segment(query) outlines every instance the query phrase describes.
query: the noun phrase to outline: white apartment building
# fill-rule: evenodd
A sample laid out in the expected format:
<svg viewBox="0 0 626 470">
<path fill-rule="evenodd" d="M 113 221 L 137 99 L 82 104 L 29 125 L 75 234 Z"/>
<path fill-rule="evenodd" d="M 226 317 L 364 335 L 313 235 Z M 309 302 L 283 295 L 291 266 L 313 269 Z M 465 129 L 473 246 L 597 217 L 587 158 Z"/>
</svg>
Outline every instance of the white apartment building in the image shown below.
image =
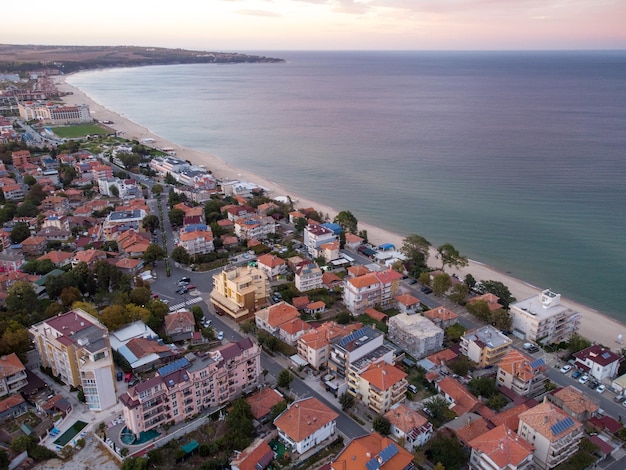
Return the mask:
<svg viewBox="0 0 626 470">
<path fill-rule="evenodd" d="M 567 341 L 573 333 L 577 332 L 580 324 L 581 317 L 580 313 L 560 304 L 560 295 L 548 290 L 544 290 L 537 296 L 514 303 L 510 305 L 510 312 L 513 321 L 512 326 L 514 334 L 528 340 L 547 345 Z"/>
<path fill-rule="evenodd" d="M 60 106 L 49 103 L 19 102 L 18 107 L 21 118 L 25 120 L 39 120 L 44 122 L 57 124 L 72 123 L 83 123 L 92 121 L 88 105 L 64 106 Z"/>
<path fill-rule="evenodd" d="M 388 328 L 388 336 L 390 340 L 412 356 L 417 359 L 424 357 L 442 349 L 444 334 L 442 329 L 426 318 L 419 315 L 410 315 L 404 313 L 393 316 L 389 319 Z"/>
<path fill-rule="evenodd" d="M 295 274 L 295 286 L 300 292 L 304 292 L 315 289 L 321 288 L 323 285 L 323 272 L 319 266 L 314 262 L 301 265 L 297 267 Z"/>
<path fill-rule="evenodd" d="M 343 300 L 346 307 L 353 315 L 357 316 L 363 313 L 369 308 L 384 308 L 396 303 L 395 299 L 402 275 L 393 269 L 388 269 L 384 271 L 368 273 L 361 276 L 347 279 L 344 283 Z"/>
<path fill-rule="evenodd" d="M 304 229 L 303 240 L 303 244 L 309 255 L 315 258 L 321 255 L 320 250 L 321 245 L 334 242 L 338 239 L 337 235 L 330 229 L 321 225 L 315 224 L 310 224 Z"/>
<path fill-rule="evenodd" d="M 113 359 L 109 339 L 108 330 L 93 317 L 81 309 L 75 309 L 31 326 L 29 332 L 33 338 L 44 367 L 50 367 L 53 374 L 74 387 L 82 387 L 87 405 L 91 410 L 98 411 L 110 408 L 117 403 L 115 384 Z"/>
<path fill-rule="evenodd" d="M 276 221 L 271 217 L 254 215 L 249 217 L 236 220 L 234 224 L 235 233 L 240 239 L 247 240 L 263 240 L 267 238 L 269 234 L 274 234 L 276 231 Z"/>
</svg>

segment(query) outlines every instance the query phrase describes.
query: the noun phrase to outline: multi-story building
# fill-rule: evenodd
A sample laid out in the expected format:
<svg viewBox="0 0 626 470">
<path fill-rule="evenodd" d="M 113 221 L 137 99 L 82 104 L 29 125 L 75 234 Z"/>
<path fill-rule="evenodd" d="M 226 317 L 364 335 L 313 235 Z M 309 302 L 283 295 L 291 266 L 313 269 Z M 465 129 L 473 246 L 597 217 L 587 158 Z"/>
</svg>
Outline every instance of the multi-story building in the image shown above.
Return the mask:
<svg viewBox="0 0 626 470">
<path fill-rule="evenodd" d="M 108 330 L 93 317 L 81 309 L 75 309 L 48 319 L 34 325 L 29 329 L 41 358 L 43 367 L 50 367 L 54 375 L 73 387 L 81 387 L 85 396 L 86 404 L 91 410 L 100 411 L 115 405 L 116 400 L 113 359 L 109 339 Z"/>
<path fill-rule="evenodd" d="M 433 433 L 434 429 L 431 423 L 424 417 L 411 408 L 402 403 L 399 403 L 386 412 L 384 416 L 390 422 L 391 428 L 391 435 L 398 441 L 404 442 L 404 447 L 411 452 L 416 448 L 424 445 L 429 440 Z"/>
<path fill-rule="evenodd" d="M 344 337 L 333 340 L 330 347 L 330 356 L 328 362 L 328 368 L 336 379 L 326 384 L 338 396 L 352 386 L 351 393 L 356 396 L 358 392 L 359 374 L 372 363 L 382 362 L 393 363 L 395 349 L 390 345 L 384 343 L 384 336 L 381 331 L 373 329 L 369 326 L 366 326 Z"/>
<path fill-rule="evenodd" d="M 235 343 L 230 343 L 203 356 L 197 357 L 188 356 L 160 368 L 155 376 L 131 388 L 120 397 L 126 426 L 136 436 L 143 432 L 153 429 L 167 422 L 179 423 L 192 417 L 204 409 L 224 404 L 256 385 L 261 372 L 260 357 L 260 348 L 247 337 Z"/>
<path fill-rule="evenodd" d="M 444 330 L 458 322 L 458 315 L 454 312 L 442 306 L 440 306 L 433 309 L 428 310 L 423 313 L 423 315 Z"/>
<path fill-rule="evenodd" d="M 287 302 L 283 301 L 260 310 L 255 313 L 255 321 L 257 328 L 264 330 L 276 336 L 279 336 L 279 329 L 282 324 L 292 320 L 300 318 L 300 314 L 296 308 Z"/>
<path fill-rule="evenodd" d="M 477 437 L 470 441 L 471 454 L 469 466 L 471 470 L 533 470 L 533 446 L 528 442 L 518 436 L 513 430 L 509 429 L 504 425 L 500 425 Z"/>
<path fill-rule="evenodd" d="M 263 240 L 267 239 L 268 235 L 276 233 L 276 221 L 272 217 L 264 216 L 260 216 L 255 214 L 247 218 L 243 218 L 239 219 L 234 222 L 235 233 L 240 239 L 247 240 Z"/>
<path fill-rule="evenodd" d="M 598 404 L 592 401 L 591 397 L 582 392 L 572 385 L 555 390 L 546 396 L 547 400 L 557 406 L 566 413 L 581 422 L 585 423 L 590 419 L 597 415 L 600 408 Z"/>
<path fill-rule="evenodd" d="M 544 402 L 524 412 L 519 414 L 519 423 L 517 433 L 520 437 L 535 446 L 533 452 L 535 465 L 544 470 L 552 468 L 567 460 L 577 452 L 584 433 L 583 426 L 579 421 L 569 416 L 553 404 Z"/>
<path fill-rule="evenodd" d="M 12 395 L 28 384 L 28 381 L 25 367 L 21 361 L 15 353 L 10 353 L 12 354 L 0 356 L 0 396 Z"/>
<path fill-rule="evenodd" d="M 568 308 L 560 303 L 560 295 L 549 290 L 545 290 L 536 296 L 514 303 L 510 305 L 510 313 L 512 317 L 512 325 L 514 333 L 526 339 L 546 345 L 567 341 L 573 333 L 577 332 L 580 324 L 581 317 L 580 313 Z"/>
<path fill-rule="evenodd" d="M 18 107 L 21 118 L 25 120 L 38 120 L 54 124 L 79 123 L 91 122 L 93 120 L 90 115 L 90 111 L 88 105 L 65 106 L 61 106 L 49 103 L 35 103 L 29 101 L 18 103 Z"/>
<path fill-rule="evenodd" d="M 428 319 L 419 315 L 410 315 L 404 313 L 393 316 L 389 319 L 388 326 L 388 333 L 389 339 L 413 357 L 418 359 L 433 353 L 441 349 L 443 344 L 444 331 Z"/>
<path fill-rule="evenodd" d="M 295 287 L 301 292 L 306 292 L 310 290 L 321 288 L 323 285 L 323 272 L 319 266 L 314 262 L 303 263 L 298 266 L 295 272 Z"/>
<path fill-rule="evenodd" d="M 408 384 L 406 380 L 407 374 L 394 366 L 385 362 L 371 362 L 368 360 L 369 365 L 363 369 L 359 366 L 358 361 L 351 365 L 348 381 L 348 392 L 356 398 L 360 400 L 373 411 L 378 414 L 384 414 L 393 406 L 404 401 L 406 397 L 406 392 Z M 357 374 L 353 374 L 352 370 L 362 369 Z"/>
<path fill-rule="evenodd" d="M 264 254 L 257 257 L 257 266 L 267 275 L 268 279 L 275 279 L 281 275 L 285 274 L 287 271 L 287 267 L 286 263 L 283 259 L 271 254 Z"/>
<path fill-rule="evenodd" d="M 512 343 L 512 340 L 495 328 L 489 325 L 466 332 L 461 338 L 460 348 L 462 353 L 475 362 L 482 368 L 496 365 L 508 350 Z"/>
<path fill-rule="evenodd" d="M 330 470 L 414 470 L 417 468 L 413 464 L 413 460 L 414 456 L 409 452 L 394 442 L 388 437 L 384 437 L 374 431 L 373 433 L 353 439 L 330 464 Z"/>
<path fill-rule="evenodd" d="M 344 337 L 361 328 L 362 324 L 356 324 L 340 325 L 334 322 L 326 322 L 314 330 L 308 332 L 299 338 L 297 343 L 298 355 L 309 363 L 310 366 L 318 370 L 327 366 L 330 353 L 330 345 L 333 340 Z"/>
<path fill-rule="evenodd" d="M 25 196 L 24 190 L 20 184 L 15 183 L 13 184 L 4 184 L 0 189 L 2 190 L 5 200 L 18 201 L 23 200 Z"/>
<path fill-rule="evenodd" d="M 306 398 L 293 403 L 273 421 L 278 431 L 279 438 L 292 450 L 301 454 L 330 438 L 334 434 L 336 425 L 336 419 L 339 415 L 334 411 L 315 398 Z"/>
<path fill-rule="evenodd" d="M 114 239 L 116 233 L 124 229 L 133 229 L 138 232 L 142 226 L 143 219 L 146 215 L 146 211 L 143 209 L 133 209 L 135 210 L 114 211 L 109 213 L 103 225 L 103 236 L 108 240 Z"/>
<path fill-rule="evenodd" d="M 210 228 L 205 229 L 207 230 L 198 229 L 200 230 L 184 230 L 180 233 L 178 245 L 185 248 L 189 255 L 193 256 L 201 254 L 204 254 L 215 251 L 213 234 Z"/>
<path fill-rule="evenodd" d="M 150 160 L 149 167 L 163 177 L 168 174 L 178 173 L 182 171 L 190 168 L 190 164 L 182 160 L 176 158 L 170 157 L 155 157 Z"/>
<path fill-rule="evenodd" d="M 514 349 L 510 349 L 498 364 L 497 384 L 506 387 L 518 395 L 526 397 L 534 397 L 544 392 L 546 383 L 549 380 L 545 373 L 546 366 L 542 358 L 534 359 Z"/>
<path fill-rule="evenodd" d="M 303 238 L 303 243 L 306 250 L 309 255 L 315 258 L 316 257 L 321 256 L 320 249 L 321 245 L 328 243 L 331 243 L 337 240 L 338 238 L 334 231 L 331 229 L 318 224 L 308 224 L 304 231 Z"/>
<path fill-rule="evenodd" d="M 352 278 L 347 279 L 344 285 L 343 300 L 346 307 L 353 315 L 361 315 L 367 308 L 385 307 L 395 304 L 395 299 L 402 275 L 393 269 L 389 269 L 381 272 L 372 272 Z"/>
<path fill-rule="evenodd" d="M 585 371 L 594 378 L 599 381 L 603 381 L 606 379 L 612 379 L 616 377 L 618 372 L 620 362 L 624 359 L 622 356 L 600 345 L 593 345 L 574 354 L 575 362 L 575 366 Z"/>
<path fill-rule="evenodd" d="M 211 303 L 219 311 L 227 314 L 236 321 L 240 322 L 252 318 L 257 310 L 267 304 L 267 298 L 269 291 L 269 282 L 264 272 L 257 268 L 250 266 L 243 267 L 229 266 L 213 276 L 213 289 L 210 296 Z"/>
</svg>

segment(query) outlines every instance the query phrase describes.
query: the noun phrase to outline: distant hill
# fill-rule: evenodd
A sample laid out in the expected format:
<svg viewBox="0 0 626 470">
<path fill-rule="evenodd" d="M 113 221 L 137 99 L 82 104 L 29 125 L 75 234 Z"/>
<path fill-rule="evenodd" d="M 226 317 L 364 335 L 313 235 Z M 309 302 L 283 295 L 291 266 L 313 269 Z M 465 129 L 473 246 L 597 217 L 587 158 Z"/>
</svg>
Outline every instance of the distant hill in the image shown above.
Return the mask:
<svg viewBox="0 0 626 470">
<path fill-rule="evenodd" d="M 205 63 L 248 63 L 261 62 L 265 63 L 284 62 L 284 59 L 235 53 L 213 52 L 151 47 L 123 46 L 52 46 L 30 45 L 0 45 L 0 72 L 15 72 L 26 71 L 43 68 L 54 68 L 66 73 L 89 69 L 136 66 Z"/>
</svg>

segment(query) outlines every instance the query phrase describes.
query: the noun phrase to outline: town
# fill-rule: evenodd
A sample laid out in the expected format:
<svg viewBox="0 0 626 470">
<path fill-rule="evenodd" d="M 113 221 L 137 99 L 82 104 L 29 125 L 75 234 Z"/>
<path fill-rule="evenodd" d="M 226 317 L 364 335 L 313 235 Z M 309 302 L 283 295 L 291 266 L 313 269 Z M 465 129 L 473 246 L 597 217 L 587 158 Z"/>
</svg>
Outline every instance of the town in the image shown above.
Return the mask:
<svg viewBox="0 0 626 470">
<path fill-rule="evenodd" d="M 0 454 L 3 468 L 27 468 L 52 458 L 79 459 L 89 439 L 106 451 L 120 468 L 229 468 L 233 470 L 275 468 L 348 469 L 547 469 L 624 468 L 626 368 L 622 353 L 578 335 L 581 314 L 562 305 L 559 294 L 547 288 L 532 298 L 516 300 L 501 282 L 467 276 L 462 279 L 445 271 L 468 262 L 450 243 L 436 247 L 438 266 L 428 266 L 430 242 L 417 234 L 408 235 L 400 247 L 390 243 L 372 244 L 349 209 L 330 216 L 247 181 L 218 179 L 208 168 L 180 159 L 171 148 L 156 148 L 150 139 L 131 140 L 92 118 L 88 106 L 64 106 L 46 71 L 1 76 L 0 157 L 1 222 L 0 241 L 0 355 L 0 419 L 4 422 Z"/>
</svg>

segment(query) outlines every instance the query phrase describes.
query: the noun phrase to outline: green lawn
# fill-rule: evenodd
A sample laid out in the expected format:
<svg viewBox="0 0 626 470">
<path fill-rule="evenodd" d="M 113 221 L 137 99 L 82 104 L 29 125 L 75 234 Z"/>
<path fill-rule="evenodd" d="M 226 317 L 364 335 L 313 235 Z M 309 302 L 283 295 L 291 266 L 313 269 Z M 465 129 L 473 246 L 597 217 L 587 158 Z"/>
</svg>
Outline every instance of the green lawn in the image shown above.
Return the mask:
<svg viewBox="0 0 626 470">
<path fill-rule="evenodd" d="M 111 131 L 96 124 L 87 123 L 89 124 L 80 124 L 67 126 L 53 127 L 51 128 L 54 133 L 61 138 L 74 138 L 83 137 L 89 135 L 105 135 Z"/>
</svg>

